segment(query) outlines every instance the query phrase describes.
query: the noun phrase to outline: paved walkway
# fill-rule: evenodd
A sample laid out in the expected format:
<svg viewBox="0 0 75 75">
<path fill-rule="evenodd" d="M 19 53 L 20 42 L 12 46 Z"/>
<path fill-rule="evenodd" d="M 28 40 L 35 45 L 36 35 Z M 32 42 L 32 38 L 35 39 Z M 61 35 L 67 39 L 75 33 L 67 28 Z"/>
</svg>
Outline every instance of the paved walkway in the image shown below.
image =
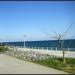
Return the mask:
<svg viewBox="0 0 75 75">
<path fill-rule="evenodd" d="M 15 58 L 2 54 L 0 54 L 0 74 L 65 74 L 67 73 L 56 69 L 51 68 L 40 65 L 36 64 L 26 61 Z"/>
</svg>

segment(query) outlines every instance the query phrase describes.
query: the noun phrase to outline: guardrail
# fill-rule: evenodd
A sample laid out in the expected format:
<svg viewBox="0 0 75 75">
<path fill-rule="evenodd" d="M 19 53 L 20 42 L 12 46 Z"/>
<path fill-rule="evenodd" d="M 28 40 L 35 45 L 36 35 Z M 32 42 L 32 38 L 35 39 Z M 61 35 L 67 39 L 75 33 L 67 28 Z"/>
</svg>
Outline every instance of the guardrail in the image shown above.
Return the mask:
<svg viewBox="0 0 75 75">
<path fill-rule="evenodd" d="M 60 51 L 56 49 L 58 48 L 55 49 L 57 50 L 53 50 L 52 47 L 50 51 L 47 47 L 47 49 L 43 49 L 43 46 L 40 50 L 40 48 L 32 48 L 26 47 L 24 48 L 19 46 L 13 47 L 15 46 L 8 46 L 9 50 L 5 52 L 5 54 L 15 57 L 20 58 L 26 60 L 39 60 L 47 58 L 62 58 L 63 54 L 61 50 Z M 74 57 L 75 59 L 75 52 L 73 51 L 74 52 L 71 51 L 70 53 L 69 49 L 68 47 L 68 52 L 67 50 L 65 56 L 70 57 Z M 67 56 L 68 55 L 70 56 Z"/>
<path fill-rule="evenodd" d="M 25 48 L 31 49 L 35 49 L 46 50 L 60 50 L 61 52 L 61 49 L 57 47 L 28 47 L 26 46 Z M 63 50 L 70 51 L 75 51 L 75 48 L 63 48 Z M 16 48 L 14 47 L 19 48 L 23 48 L 25 47 L 23 46 L 9 46 L 7 47 Z"/>
</svg>

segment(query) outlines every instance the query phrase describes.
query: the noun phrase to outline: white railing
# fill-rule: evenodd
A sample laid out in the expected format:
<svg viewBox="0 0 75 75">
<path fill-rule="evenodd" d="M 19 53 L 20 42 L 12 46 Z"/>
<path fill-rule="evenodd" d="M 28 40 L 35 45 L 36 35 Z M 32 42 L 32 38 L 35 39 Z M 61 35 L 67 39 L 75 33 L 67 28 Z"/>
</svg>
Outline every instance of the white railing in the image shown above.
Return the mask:
<svg viewBox="0 0 75 75">
<path fill-rule="evenodd" d="M 54 48 L 51 48 L 50 49 L 48 47 L 47 48 L 44 48 L 44 47 L 40 48 L 39 47 L 38 48 L 35 47 L 35 48 L 32 47 L 32 48 L 26 47 L 26 48 L 23 48 L 22 46 L 17 46 L 15 47 L 13 46 L 11 47 L 9 46 L 9 49 L 10 49 L 9 54 L 14 55 L 14 54 L 16 55 L 17 54 L 18 55 L 19 52 L 19 55 L 21 55 L 21 56 L 24 55 L 24 53 L 28 54 L 28 56 L 33 54 L 34 51 L 36 54 L 40 54 L 41 56 L 43 53 L 44 55 L 50 55 L 52 57 L 53 56 L 53 57 L 62 57 L 63 56 L 63 52 L 61 50 L 58 50 L 57 48 L 54 49 Z M 67 53 L 65 54 L 66 57 L 74 57 L 75 58 L 75 51 L 70 51 L 70 48 L 68 48 L 67 49 L 66 48 L 64 50 L 66 50 L 66 52 L 65 53 Z M 15 54 L 15 53 L 17 53 Z M 74 49 L 75 49 L 75 48 Z"/>
<path fill-rule="evenodd" d="M 62 50 L 56 47 L 24 47 L 30 49 L 34 49 L 47 50 Z M 75 51 L 75 48 L 63 48 L 63 50 L 67 50 L 68 51 L 72 50 Z M 18 48 L 25 48 L 22 46 L 8 46 L 13 48 L 15 47 Z"/>
</svg>

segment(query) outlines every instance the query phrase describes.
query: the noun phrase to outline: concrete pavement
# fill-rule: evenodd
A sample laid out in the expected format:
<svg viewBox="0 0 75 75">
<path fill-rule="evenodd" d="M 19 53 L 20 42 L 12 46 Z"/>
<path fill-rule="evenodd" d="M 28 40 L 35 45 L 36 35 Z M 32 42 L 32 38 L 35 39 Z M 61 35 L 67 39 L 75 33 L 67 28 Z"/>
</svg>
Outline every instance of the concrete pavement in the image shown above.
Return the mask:
<svg viewBox="0 0 75 75">
<path fill-rule="evenodd" d="M 37 64 L 36 64 L 26 61 L 19 59 L 15 58 L 2 54 L 0 54 L 0 74 L 67 74 L 67 73 L 59 70 L 47 67 Z"/>
</svg>

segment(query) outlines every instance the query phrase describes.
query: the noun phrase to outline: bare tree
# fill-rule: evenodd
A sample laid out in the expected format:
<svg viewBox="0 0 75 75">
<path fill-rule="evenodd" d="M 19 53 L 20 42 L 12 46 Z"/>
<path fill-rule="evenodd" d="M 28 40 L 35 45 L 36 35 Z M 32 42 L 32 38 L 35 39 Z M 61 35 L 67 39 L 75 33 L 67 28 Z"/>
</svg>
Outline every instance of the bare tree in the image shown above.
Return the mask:
<svg viewBox="0 0 75 75">
<path fill-rule="evenodd" d="M 63 61 L 65 64 L 65 50 L 63 48 L 64 43 L 64 39 L 68 31 L 72 25 L 72 23 L 66 30 L 66 32 L 65 30 L 62 34 L 62 32 L 58 34 L 54 31 L 54 33 L 55 35 L 50 34 L 47 32 L 43 31 L 43 32 L 53 38 L 54 38 L 59 41 L 59 48 L 62 50 L 63 54 Z"/>
</svg>

